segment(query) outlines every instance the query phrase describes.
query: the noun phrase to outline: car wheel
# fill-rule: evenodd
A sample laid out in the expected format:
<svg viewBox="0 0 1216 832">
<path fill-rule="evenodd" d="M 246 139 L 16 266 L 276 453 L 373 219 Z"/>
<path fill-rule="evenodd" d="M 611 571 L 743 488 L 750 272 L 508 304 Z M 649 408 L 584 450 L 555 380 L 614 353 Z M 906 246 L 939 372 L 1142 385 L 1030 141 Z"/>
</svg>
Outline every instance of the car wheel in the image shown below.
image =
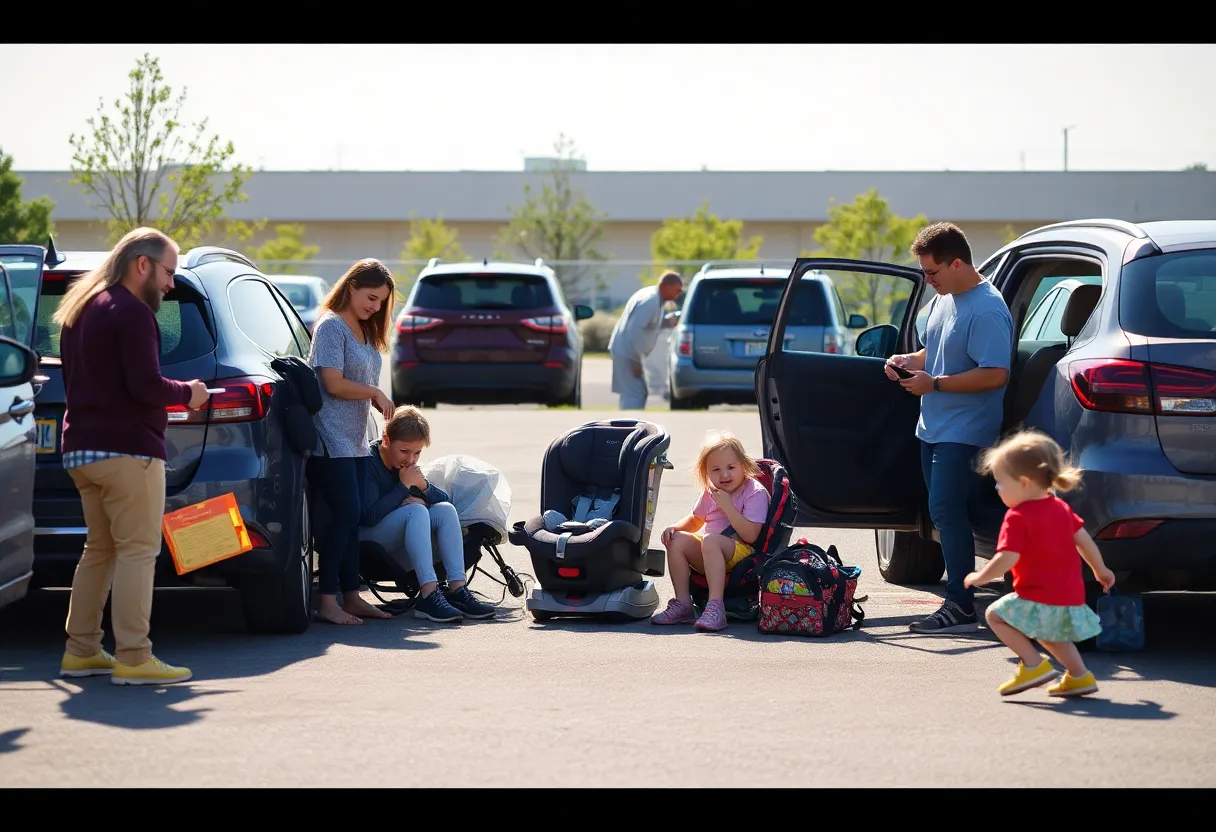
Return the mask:
<svg viewBox="0 0 1216 832">
<path fill-rule="evenodd" d="M 309 626 L 312 616 L 312 581 L 314 552 L 310 513 L 305 488 L 301 492 L 301 511 L 297 538 L 290 563 L 282 574 L 254 578 L 245 583 L 240 590 L 248 629 L 255 633 L 295 634 L 304 632 Z"/>
<path fill-rule="evenodd" d="M 669 381 L 668 392 L 669 406 L 671 410 L 686 410 L 693 409 L 694 403 L 694 397 L 690 397 L 682 399 L 677 397 Z"/>
<path fill-rule="evenodd" d="M 875 539 L 879 572 L 887 582 L 899 585 L 930 585 L 940 582 L 945 570 L 943 556 L 939 544 L 931 540 L 926 540 L 916 533 L 887 530 L 875 530 Z"/>
<path fill-rule="evenodd" d="M 568 396 L 563 399 L 555 400 L 550 400 L 546 403 L 548 407 L 571 407 L 581 409 L 582 405 L 581 394 L 581 373 L 576 379 L 572 392 Z"/>
</svg>

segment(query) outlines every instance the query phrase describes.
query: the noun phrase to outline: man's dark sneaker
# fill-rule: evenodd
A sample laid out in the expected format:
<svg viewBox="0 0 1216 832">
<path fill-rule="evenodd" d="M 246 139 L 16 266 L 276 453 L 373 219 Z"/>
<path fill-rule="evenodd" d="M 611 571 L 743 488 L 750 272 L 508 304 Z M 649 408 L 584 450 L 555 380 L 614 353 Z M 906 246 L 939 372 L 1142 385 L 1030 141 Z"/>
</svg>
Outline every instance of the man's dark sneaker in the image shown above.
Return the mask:
<svg viewBox="0 0 1216 832">
<path fill-rule="evenodd" d="M 414 612 L 415 617 L 441 623 L 450 623 L 459 622 L 463 617 L 462 612 L 451 604 L 442 590 L 436 588 L 427 596 L 419 598 L 415 605 Z"/>
<path fill-rule="evenodd" d="M 976 632 L 978 628 L 977 616 L 974 611 L 969 613 L 953 602 L 949 601 L 944 601 L 941 607 L 928 617 L 914 621 L 908 626 L 911 632 L 921 634 L 955 634 Z"/>
<path fill-rule="evenodd" d="M 466 586 L 461 586 L 458 590 L 447 594 L 448 601 L 467 618 L 480 620 L 494 617 L 496 612 L 495 608 L 477 599 Z"/>
</svg>

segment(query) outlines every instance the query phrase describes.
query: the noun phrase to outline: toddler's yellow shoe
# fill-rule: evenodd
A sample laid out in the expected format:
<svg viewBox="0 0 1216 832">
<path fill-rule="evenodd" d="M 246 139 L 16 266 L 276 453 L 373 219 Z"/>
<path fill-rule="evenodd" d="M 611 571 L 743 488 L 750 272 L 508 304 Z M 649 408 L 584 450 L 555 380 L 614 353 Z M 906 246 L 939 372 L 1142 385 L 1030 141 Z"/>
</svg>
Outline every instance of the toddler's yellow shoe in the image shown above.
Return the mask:
<svg viewBox="0 0 1216 832">
<path fill-rule="evenodd" d="M 104 650 L 100 650 L 96 655 L 89 657 L 80 657 L 65 652 L 61 662 L 60 677 L 85 677 L 97 675 L 107 675 L 112 673 L 116 664 L 116 658 Z"/>
<path fill-rule="evenodd" d="M 1052 665 L 1050 661 L 1045 659 L 1041 664 L 1033 668 L 1028 668 L 1020 661 L 1015 675 L 1010 679 L 999 686 L 998 691 L 1003 696 L 1015 694 L 1043 684 L 1055 678 L 1059 673 Z"/>
<path fill-rule="evenodd" d="M 1052 696 L 1062 697 L 1081 696 L 1096 692 L 1098 688 L 1092 671 L 1079 678 L 1074 678 L 1066 672 L 1060 682 L 1048 688 L 1047 693 Z"/>
</svg>

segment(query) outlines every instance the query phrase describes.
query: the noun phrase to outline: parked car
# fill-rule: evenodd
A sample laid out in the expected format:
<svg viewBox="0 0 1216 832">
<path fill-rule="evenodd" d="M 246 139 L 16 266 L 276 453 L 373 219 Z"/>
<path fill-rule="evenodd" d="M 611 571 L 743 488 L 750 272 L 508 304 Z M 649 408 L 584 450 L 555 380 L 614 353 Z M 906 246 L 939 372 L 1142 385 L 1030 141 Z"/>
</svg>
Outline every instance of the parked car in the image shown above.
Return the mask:
<svg viewBox="0 0 1216 832">
<path fill-rule="evenodd" d="M 532 264 L 483 261 L 444 264 L 434 257 L 418 276 L 396 321 L 392 350 L 392 397 L 396 403 L 432 407 L 436 401 L 483 403 L 536 401 L 551 406 L 581 406 L 582 340 L 576 323 L 594 315 L 590 306 L 568 306 L 554 271 L 538 259 Z"/>
<path fill-rule="evenodd" d="M 170 512 L 216 496 L 233 492 L 251 536 L 254 550 L 178 577 L 166 546 L 158 560 L 156 586 L 231 586 L 240 591 L 249 628 L 256 632 L 301 632 L 310 623 L 313 550 L 302 457 L 287 444 L 279 415 L 285 397 L 276 393 L 281 378 L 269 365 L 274 356 L 307 356 L 311 338 L 288 298 L 244 255 L 216 247 L 200 247 L 181 254 L 173 288 L 164 298 L 156 316 L 161 330 L 161 367 L 163 375 L 178 380 L 201 379 L 221 389 L 200 412 L 176 406 L 168 408 L 165 511 Z M 65 252 L 62 259 L 44 269 L 40 287 L 29 295 L 36 299 L 35 346 L 47 381 L 37 400 L 37 467 L 34 484 L 35 551 L 34 586 L 69 586 L 85 540 L 86 528 L 79 496 L 61 461 L 61 431 L 65 406 L 58 328 L 51 319 L 67 288 L 80 274 L 98 265 L 107 252 Z"/>
<path fill-rule="evenodd" d="M 1085 521 L 1121 587 L 1129 591 L 1216 590 L 1216 278 L 1216 221 L 1130 222 L 1098 219 L 1056 223 L 1024 234 L 985 260 L 979 271 L 1001 291 L 1011 309 L 1019 337 L 1007 392 L 1004 431 L 1020 426 L 1040 428 L 1054 437 L 1085 472 L 1082 488 L 1062 495 Z M 891 583 L 936 584 L 945 568 L 928 512 L 915 429 L 920 401 L 886 378 L 882 364 L 891 354 L 913 352 L 923 345 L 908 308 L 921 310 L 932 293 L 919 269 L 872 262 L 799 259 L 792 274 L 828 268 L 868 275 L 911 299 L 899 317 L 861 333 L 856 357 L 799 351 L 783 340 L 788 314 L 778 314 L 769 348 L 756 370 L 764 453 L 784 462 L 801 505 L 799 525 L 875 529 L 880 573 Z M 1044 280 L 1077 278 L 1060 313 L 1058 335 L 1045 324 L 1054 319 L 1055 300 L 1041 327 L 1025 327 L 1032 300 Z M 978 556 L 991 558 L 1003 511 L 991 511 L 991 519 L 975 529 Z M 1095 600 L 1099 590 L 1086 566 L 1089 598 Z M 994 507 L 998 498 L 991 487 L 981 497 Z M 789 281 L 786 295 L 800 284 Z"/>
<path fill-rule="evenodd" d="M 703 408 L 717 402 L 754 402 L 756 361 L 764 354 L 789 270 L 782 267 L 715 268 L 708 262 L 690 282 L 668 353 L 669 396 L 671 409 Z M 802 277 L 803 287 L 794 297 L 795 308 L 790 311 L 783 338 L 797 348 L 828 353 L 849 354 L 852 350 L 852 337 L 869 323 L 862 315 L 847 315 L 832 279 L 823 273 L 807 272 Z"/>
<path fill-rule="evenodd" d="M 32 303 L 14 291 L 15 276 L 31 288 L 35 300 L 44 251 L 34 246 L 0 246 L 0 609 L 26 597 L 33 575 L 34 547 L 33 495 L 35 471 L 35 423 L 33 413 L 41 379 L 36 378 L 38 360 L 32 349 L 33 332 Z"/>
<path fill-rule="evenodd" d="M 330 284 L 321 277 L 297 275 L 271 275 L 271 279 L 295 309 L 310 334 L 318 316 L 320 305 L 330 290 Z"/>
</svg>

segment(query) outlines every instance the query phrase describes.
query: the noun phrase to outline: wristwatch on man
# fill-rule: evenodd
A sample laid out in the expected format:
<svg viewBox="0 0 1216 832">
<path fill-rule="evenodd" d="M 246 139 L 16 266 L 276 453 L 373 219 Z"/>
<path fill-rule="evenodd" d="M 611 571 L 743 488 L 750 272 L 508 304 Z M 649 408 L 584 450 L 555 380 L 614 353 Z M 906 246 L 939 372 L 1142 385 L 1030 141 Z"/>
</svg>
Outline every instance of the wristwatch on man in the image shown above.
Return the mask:
<svg viewBox="0 0 1216 832">
<path fill-rule="evenodd" d="M 933 390 L 936 392 L 941 392 L 940 387 L 940 377 L 933 377 Z"/>
</svg>

